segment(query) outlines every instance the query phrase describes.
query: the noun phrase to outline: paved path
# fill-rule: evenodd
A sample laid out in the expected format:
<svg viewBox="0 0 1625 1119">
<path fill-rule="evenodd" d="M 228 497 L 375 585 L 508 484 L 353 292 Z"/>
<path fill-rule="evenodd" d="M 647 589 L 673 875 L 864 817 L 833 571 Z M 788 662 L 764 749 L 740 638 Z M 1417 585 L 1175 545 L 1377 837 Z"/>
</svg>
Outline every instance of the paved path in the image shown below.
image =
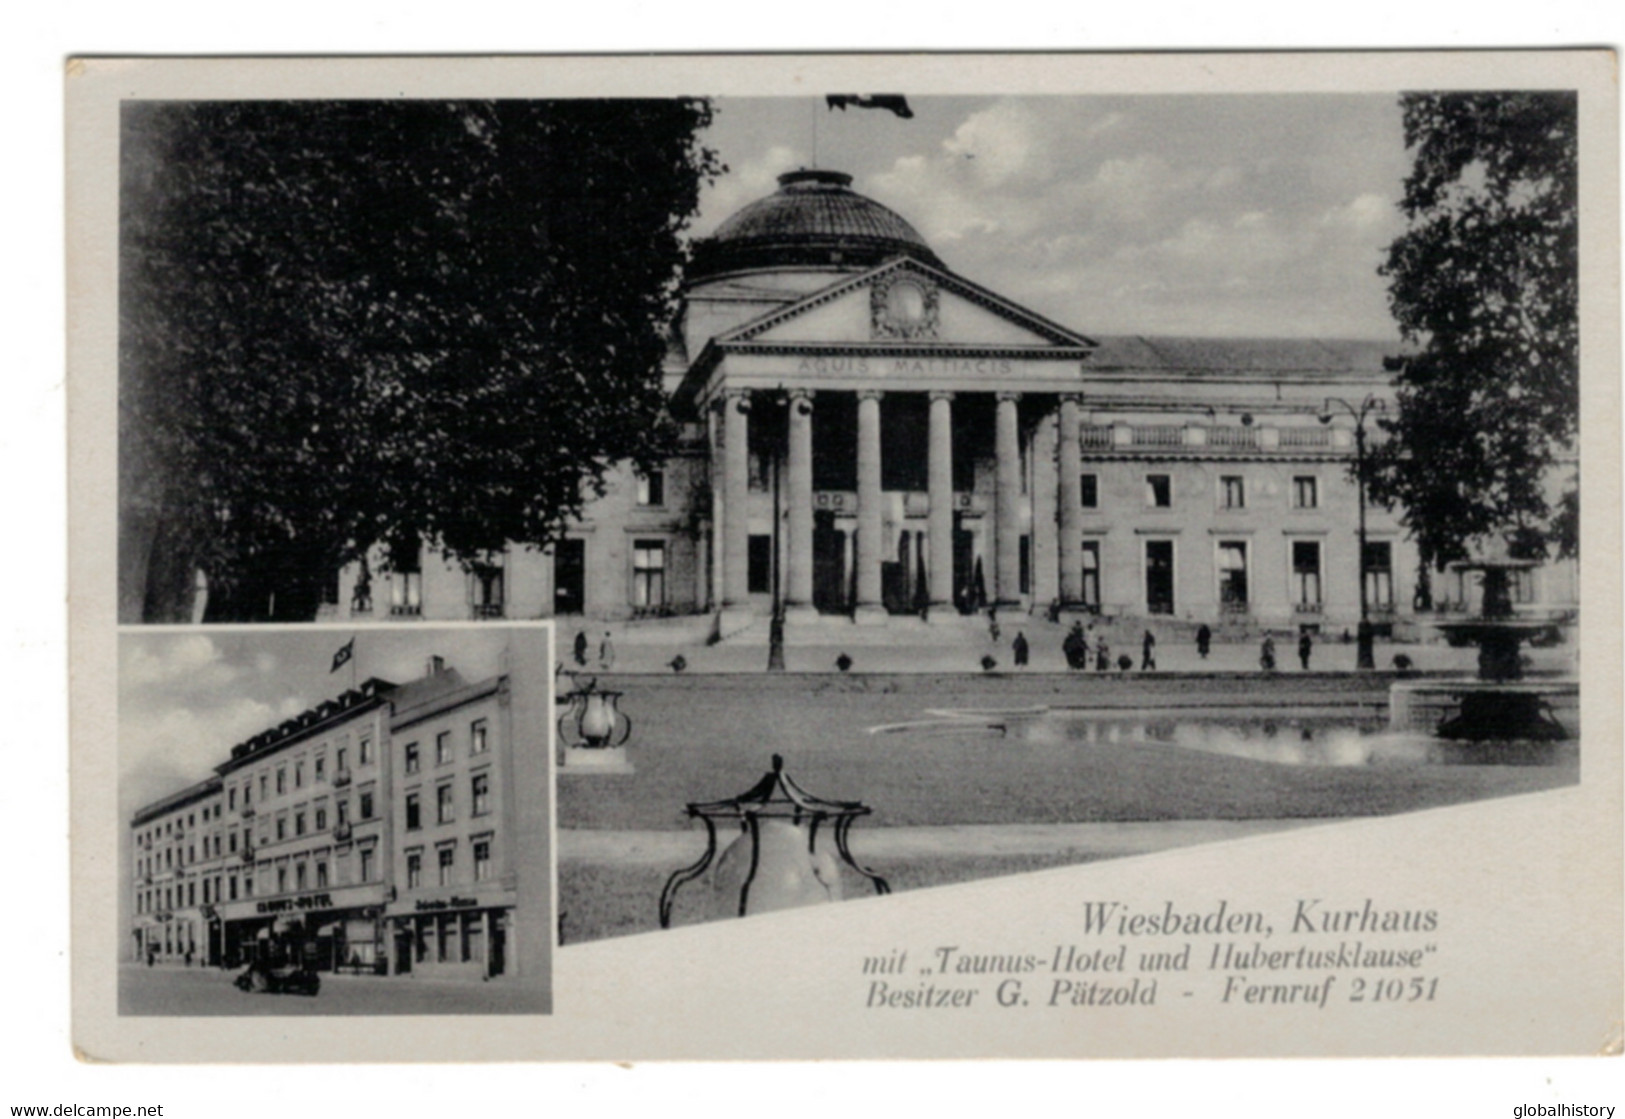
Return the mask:
<svg viewBox="0 0 1625 1119">
<path fill-rule="evenodd" d="M 521 985 L 514 977 L 486 982 L 430 979 L 423 977 L 385 977 L 323 974 L 320 992 L 316 997 L 244 993 L 232 983 L 241 969 L 149 967 L 126 963 L 119 970 L 120 1013 L 125 1015 L 194 1016 L 336 1016 L 365 1015 L 510 1014 L 545 1013 L 550 999 L 545 989 Z"/>
</svg>

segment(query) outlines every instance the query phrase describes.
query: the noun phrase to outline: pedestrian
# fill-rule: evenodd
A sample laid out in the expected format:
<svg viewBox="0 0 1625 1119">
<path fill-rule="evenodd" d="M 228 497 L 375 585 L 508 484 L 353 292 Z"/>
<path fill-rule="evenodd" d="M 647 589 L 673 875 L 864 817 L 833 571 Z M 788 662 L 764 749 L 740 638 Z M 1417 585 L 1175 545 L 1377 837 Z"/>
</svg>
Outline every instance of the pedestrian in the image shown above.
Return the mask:
<svg viewBox="0 0 1625 1119">
<path fill-rule="evenodd" d="M 1142 642 L 1142 659 L 1140 667 L 1141 671 L 1150 671 L 1156 669 L 1155 652 L 1156 639 L 1150 630 L 1145 630 Z"/>
<path fill-rule="evenodd" d="M 1053 624 L 1059 622 L 1061 613 L 1061 604 L 1060 599 L 1056 598 L 1052 600 L 1047 609 L 1046 614 L 1048 621 Z"/>
<path fill-rule="evenodd" d="M 598 657 L 600 668 L 606 671 L 612 669 L 615 661 L 615 652 L 610 631 L 606 630 L 600 644 Z"/>
<path fill-rule="evenodd" d="M 1110 649 L 1106 638 L 1103 633 L 1099 638 L 1096 650 L 1096 672 L 1107 672 L 1110 667 Z"/>
<path fill-rule="evenodd" d="M 584 631 L 578 631 L 573 644 L 573 655 L 577 665 L 583 667 L 587 664 L 589 641 Z"/>
<path fill-rule="evenodd" d="M 1302 668 L 1305 672 L 1309 670 L 1313 644 L 1310 632 L 1306 629 L 1301 631 L 1298 643 L 1298 653 Z"/>
<path fill-rule="evenodd" d="M 1023 632 L 1018 631 L 1013 643 L 1014 664 L 1018 667 L 1024 667 L 1028 665 L 1029 645 Z"/>
<path fill-rule="evenodd" d="M 1195 639 L 1198 653 L 1204 661 L 1209 655 L 1212 637 L 1212 632 L 1207 624 L 1203 623 L 1198 628 Z"/>
<path fill-rule="evenodd" d="M 1266 635 L 1263 639 L 1261 646 L 1260 659 L 1261 669 L 1265 671 L 1273 671 L 1276 666 L 1275 646 L 1272 637 Z"/>
<path fill-rule="evenodd" d="M 1087 669 L 1090 650 L 1089 642 L 1084 633 L 1081 622 L 1075 621 L 1062 643 L 1064 657 L 1070 669 Z"/>
</svg>

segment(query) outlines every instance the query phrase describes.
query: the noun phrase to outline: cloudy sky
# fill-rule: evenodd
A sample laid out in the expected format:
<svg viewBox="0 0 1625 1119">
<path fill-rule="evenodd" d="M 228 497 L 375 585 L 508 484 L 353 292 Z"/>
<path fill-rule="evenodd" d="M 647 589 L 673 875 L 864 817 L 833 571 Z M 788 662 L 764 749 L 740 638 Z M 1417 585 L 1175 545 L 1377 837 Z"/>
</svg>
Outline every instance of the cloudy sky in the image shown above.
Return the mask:
<svg viewBox="0 0 1625 1119">
<path fill-rule="evenodd" d="M 350 665 L 331 671 L 334 652 L 355 636 L 357 682 L 375 676 L 399 684 L 423 676 L 427 657 L 438 653 L 470 682 L 499 673 L 506 635 L 521 634 L 515 641 L 545 641 L 544 629 L 496 627 L 455 628 L 413 626 L 375 629 L 279 628 L 127 632 L 120 635 L 119 716 L 120 811 L 126 817 L 141 805 L 208 777 L 236 744 L 352 687 Z"/>
<path fill-rule="evenodd" d="M 917 228 L 952 270 L 1083 332 L 1395 339 L 1377 266 L 1402 225 L 1396 204 L 1408 165 L 1396 95 L 1203 96 L 908 98 L 916 116 L 906 121 L 884 111 L 828 111 L 820 99 L 721 99 L 707 139 L 730 169 L 704 196 L 696 233 L 708 233 L 734 210 L 775 190 L 777 173 L 806 165 L 852 173 L 855 189 L 899 212 Z"/>
</svg>

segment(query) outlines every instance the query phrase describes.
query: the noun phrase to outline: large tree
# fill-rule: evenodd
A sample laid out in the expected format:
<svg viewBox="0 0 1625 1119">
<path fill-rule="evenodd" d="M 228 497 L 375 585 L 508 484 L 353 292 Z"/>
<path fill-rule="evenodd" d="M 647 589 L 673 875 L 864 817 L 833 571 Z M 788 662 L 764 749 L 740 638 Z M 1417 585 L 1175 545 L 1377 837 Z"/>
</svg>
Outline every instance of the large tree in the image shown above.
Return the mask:
<svg viewBox="0 0 1625 1119">
<path fill-rule="evenodd" d="M 120 619 L 127 621 L 181 620 L 198 570 L 208 577 L 212 619 L 310 618 L 324 578 L 380 541 L 420 538 L 467 563 L 512 541 L 539 545 L 554 539 L 617 460 L 649 465 L 666 449 L 660 369 L 684 251 L 683 231 L 704 180 L 720 168 L 696 138 L 710 118 L 704 101 L 134 102 L 124 110 L 121 163 L 120 304 Z"/>
<path fill-rule="evenodd" d="M 1382 272 L 1389 280 L 1390 305 L 1413 351 L 1397 374 L 1398 413 L 1382 422 L 1390 437 L 1373 455 L 1372 495 L 1388 504 L 1398 502 L 1426 560 L 1438 564 L 1464 556 L 1477 538 L 1502 537 L 1525 558 L 1574 553 L 1577 544 L 1578 475 L 1571 467 L 1578 423 L 1578 302 L 1577 107 L 1575 95 L 1561 92 L 1411 93 L 1402 98 L 1405 140 L 1414 160 L 1401 203 L 1409 228 L 1391 246 Z"/>
</svg>

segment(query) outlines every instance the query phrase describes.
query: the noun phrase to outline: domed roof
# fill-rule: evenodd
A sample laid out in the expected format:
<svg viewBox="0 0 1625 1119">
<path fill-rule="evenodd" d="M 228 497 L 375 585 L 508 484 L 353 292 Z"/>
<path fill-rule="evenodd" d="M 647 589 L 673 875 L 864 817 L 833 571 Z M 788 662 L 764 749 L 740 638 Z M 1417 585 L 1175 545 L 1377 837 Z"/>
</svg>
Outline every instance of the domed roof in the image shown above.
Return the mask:
<svg viewBox="0 0 1625 1119">
<path fill-rule="evenodd" d="M 735 272 L 776 267 L 830 267 L 855 270 L 873 267 L 892 257 L 907 255 L 941 268 L 941 262 L 914 227 L 892 210 L 850 189 L 851 176 L 840 172 L 806 169 L 779 175 L 779 191 L 750 204 L 726 220 L 711 237 L 697 243 L 689 274 L 690 282 Z"/>
</svg>

